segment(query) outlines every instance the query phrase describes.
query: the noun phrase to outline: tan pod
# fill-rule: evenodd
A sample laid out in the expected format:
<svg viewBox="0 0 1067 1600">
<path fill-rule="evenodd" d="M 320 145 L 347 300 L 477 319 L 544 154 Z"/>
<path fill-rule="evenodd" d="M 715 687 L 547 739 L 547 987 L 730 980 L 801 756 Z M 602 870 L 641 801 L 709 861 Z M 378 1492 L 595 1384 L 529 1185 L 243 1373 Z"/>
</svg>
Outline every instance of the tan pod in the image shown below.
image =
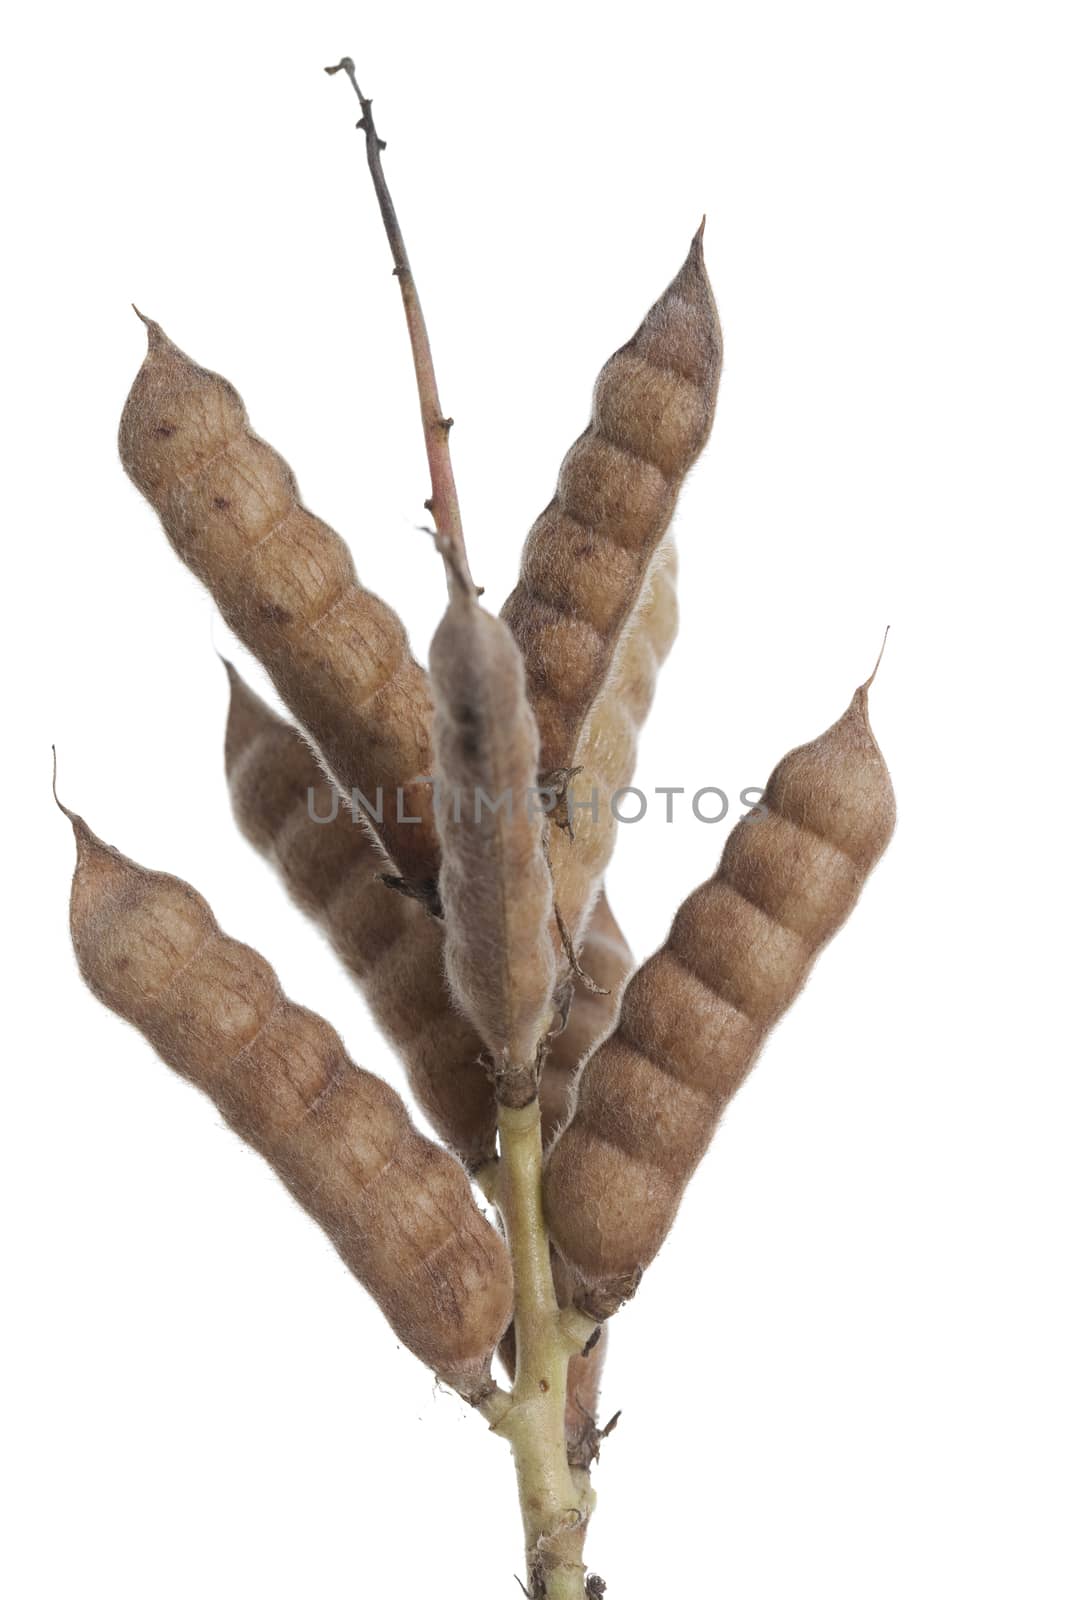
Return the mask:
<svg viewBox="0 0 1067 1600">
<path fill-rule="evenodd" d="M 749 814 L 730 833 L 717 874 L 683 902 L 664 947 L 637 971 L 625 991 L 617 1028 L 586 1063 L 579 1080 L 574 1115 L 547 1158 L 544 1188 L 546 1214 L 553 1240 L 579 1280 L 574 1301 L 593 1316 L 609 1316 L 632 1291 L 668 1233 L 689 1178 L 705 1151 L 726 1104 L 749 1071 L 771 1027 L 799 992 L 820 949 L 845 921 L 892 832 L 896 810 L 889 775 L 871 730 L 864 684 L 841 719 L 820 738 L 787 754 L 770 777 L 762 811 Z"/>
<path fill-rule="evenodd" d="M 440 1137 L 474 1170 L 493 1154 L 496 1136 L 496 1104 L 478 1033 L 451 1001 L 444 975 L 442 924 L 379 880 L 385 866 L 373 841 L 338 802 L 336 792 L 298 731 L 280 718 L 228 667 L 232 694 L 226 734 L 226 769 L 233 813 L 244 835 L 276 868 L 297 905 L 323 928 L 340 959 L 356 980 L 375 1019 L 399 1054 L 415 1099 Z"/>
<path fill-rule="evenodd" d="M 429 652 L 434 698 L 433 745 L 442 859 L 439 887 L 444 910 L 446 972 L 457 1003 L 474 1024 L 492 1056 L 497 1096 L 505 1105 L 524 1106 L 536 1092 L 540 1046 L 553 1018 L 557 968 L 552 887 L 544 846 L 546 823 L 537 792 L 538 732 L 527 700 L 522 659 L 506 625 L 480 608 L 474 595 L 457 582 Z"/>
<path fill-rule="evenodd" d="M 604 895 L 600 895 L 588 924 L 580 951 L 581 967 L 602 993 L 578 982 L 574 985 L 564 1030 L 553 1039 L 544 1056 L 540 1088 L 543 1136 L 547 1145 L 569 1116 L 571 1095 L 579 1068 L 596 1044 L 615 1027 L 625 982 L 633 967 L 632 954 Z"/>
<path fill-rule="evenodd" d="M 397 870 L 414 890 L 429 893 L 438 865 L 431 792 L 428 786 L 430 701 L 426 675 L 411 656 L 405 629 L 393 610 L 359 584 L 348 547 L 335 532 L 303 506 L 292 471 L 281 457 L 251 430 L 241 397 L 225 379 L 198 366 L 172 343 L 155 322 L 146 320 L 149 349 L 128 397 L 120 424 L 119 449 L 125 470 L 157 512 L 174 550 L 211 592 L 229 626 L 266 668 L 282 698 L 315 743 L 343 796 L 358 791 L 382 818 L 372 824 Z"/>
<path fill-rule="evenodd" d="M 651 707 L 658 674 L 676 637 L 678 625 L 677 554 L 672 540 L 666 540 L 649 573 L 642 596 L 615 653 L 609 677 L 583 725 L 574 754 L 574 765 L 580 769 L 570 782 L 566 804 L 559 809 L 571 827 L 554 826 L 549 838 L 549 858 L 559 912 L 579 943 L 614 846 L 618 826 L 612 804 L 635 775 L 639 734 Z"/>
<path fill-rule="evenodd" d="M 667 530 L 684 477 L 700 452 L 711 430 L 722 358 L 721 329 L 703 261 L 702 225 L 678 274 L 646 316 L 632 339 L 611 357 L 597 378 L 590 424 L 563 460 L 555 496 L 533 525 L 525 543 L 519 582 L 500 613 L 514 632 L 526 663 L 530 697 L 541 730 L 542 766 L 546 771 L 572 766 L 582 726 L 610 672 L 616 649 L 642 592 L 648 570 Z"/>
<path fill-rule="evenodd" d="M 488 1391 L 490 1358 L 512 1313 L 512 1274 L 505 1244 L 476 1206 L 461 1166 L 417 1131 L 394 1090 L 350 1061 L 337 1034 L 323 1019 L 286 999 L 271 967 L 254 950 L 224 935 L 203 898 L 181 879 L 141 868 L 98 839 L 80 818 L 71 817 L 79 851 L 71 898 L 71 930 L 80 971 L 99 1000 L 140 1029 L 166 1063 L 209 1095 L 238 1134 L 269 1161 L 295 1198 L 322 1226 L 347 1265 L 380 1306 L 398 1336 L 444 1380 L 475 1402 Z"/>
</svg>

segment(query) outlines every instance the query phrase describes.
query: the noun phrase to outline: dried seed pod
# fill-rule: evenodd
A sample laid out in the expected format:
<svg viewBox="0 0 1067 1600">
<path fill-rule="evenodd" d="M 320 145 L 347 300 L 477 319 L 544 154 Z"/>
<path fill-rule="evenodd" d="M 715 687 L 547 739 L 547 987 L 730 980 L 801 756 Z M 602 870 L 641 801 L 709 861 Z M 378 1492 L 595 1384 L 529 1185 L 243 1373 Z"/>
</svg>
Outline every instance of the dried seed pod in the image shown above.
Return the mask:
<svg viewBox="0 0 1067 1600">
<path fill-rule="evenodd" d="M 666 541 L 650 570 L 640 601 L 616 652 L 610 675 L 584 724 L 573 756 L 579 773 L 571 780 L 567 802 L 560 807 L 571 827 L 553 829 L 549 841 L 549 857 L 557 903 L 565 923 L 580 940 L 598 885 L 610 860 L 617 828 L 613 807 L 615 796 L 632 781 L 636 764 L 638 735 L 651 707 L 658 673 L 676 637 L 678 624 L 677 553 L 672 540 Z"/>
<path fill-rule="evenodd" d="M 474 1402 L 487 1393 L 490 1358 L 511 1315 L 511 1272 L 505 1244 L 476 1206 L 460 1165 L 415 1130 L 399 1097 L 385 1083 L 351 1063 L 336 1033 L 323 1019 L 287 1000 L 272 969 L 254 950 L 223 935 L 203 897 L 180 879 L 141 868 L 98 839 L 80 818 L 71 816 L 79 851 L 71 898 L 71 933 L 82 976 L 100 1000 L 138 1028 L 170 1066 L 208 1094 L 237 1132 L 269 1161 L 296 1199 L 323 1227 L 344 1261 L 377 1301 L 399 1337 L 438 1374 Z"/>
<path fill-rule="evenodd" d="M 537 799 L 538 735 L 527 699 L 522 658 L 505 624 L 482 609 L 468 587 L 456 578 L 450 585 L 450 602 L 429 649 L 434 700 L 433 745 L 442 859 L 439 887 L 445 914 L 446 971 L 457 1002 L 474 1024 L 492 1055 L 498 1096 L 504 1104 L 522 1106 L 536 1093 L 539 1050 L 553 1016 L 557 950 L 549 929 L 553 911 L 552 885 L 544 848 L 545 820 Z"/>
<path fill-rule="evenodd" d="M 606 1317 L 628 1296 L 665 1239 L 688 1181 L 727 1103 L 751 1067 L 768 1032 L 802 987 L 816 954 L 844 922 L 892 832 L 895 810 L 890 777 L 869 725 L 865 684 L 843 717 L 821 737 L 784 757 L 769 780 L 762 808 L 744 818 L 729 835 L 718 872 L 682 904 L 663 948 L 639 969 L 625 990 L 617 1029 L 591 1056 L 580 1075 L 574 1115 L 548 1157 L 544 1187 L 546 1214 L 555 1243 L 581 1279 L 575 1302 L 593 1316 Z"/>
<path fill-rule="evenodd" d="M 123 411 L 118 438 L 124 469 L 155 509 L 177 554 L 211 592 L 228 624 L 267 669 L 279 693 L 314 741 L 343 795 L 359 791 L 375 814 L 374 828 L 396 867 L 412 888 L 427 892 L 436 872 L 437 852 L 428 777 L 430 705 L 427 678 L 410 653 L 405 630 L 393 610 L 359 584 L 348 548 L 336 533 L 302 506 L 293 472 L 277 453 L 251 431 L 241 397 L 227 381 L 194 363 L 146 318 L 148 350 Z"/>
<path fill-rule="evenodd" d="M 603 992 L 575 983 L 564 1028 L 552 1041 L 544 1056 L 540 1087 L 543 1135 L 546 1145 L 569 1117 L 571 1093 L 579 1068 L 597 1043 L 616 1025 L 623 986 L 633 967 L 632 953 L 603 893 L 600 894 L 586 930 L 580 952 L 581 968 Z"/>
<path fill-rule="evenodd" d="M 555 496 L 534 524 L 525 543 L 520 580 L 501 612 L 518 641 L 526 663 L 531 701 L 541 730 L 542 760 L 545 770 L 571 768 L 583 724 L 610 672 L 617 646 L 640 595 L 648 568 L 666 532 L 684 478 L 708 437 L 712 423 L 722 357 L 721 327 L 702 258 L 703 223 L 679 272 L 632 337 L 607 363 L 596 382 L 591 423 L 564 458 Z"/>
<path fill-rule="evenodd" d="M 473 1170 L 492 1156 L 496 1136 L 496 1099 L 482 1059 L 483 1044 L 473 1026 L 454 1006 L 445 981 L 442 924 L 381 882 L 382 860 L 371 838 L 337 802 L 336 793 L 299 731 L 274 714 L 228 664 L 231 694 L 225 749 L 226 771 L 234 815 L 245 837 L 275 866 L 293 899 L 326 933 L 340 959 L 358 983 L 376 1021 L 399 1053 L 414 1097 L 437 1133 Z"/>
</svg>

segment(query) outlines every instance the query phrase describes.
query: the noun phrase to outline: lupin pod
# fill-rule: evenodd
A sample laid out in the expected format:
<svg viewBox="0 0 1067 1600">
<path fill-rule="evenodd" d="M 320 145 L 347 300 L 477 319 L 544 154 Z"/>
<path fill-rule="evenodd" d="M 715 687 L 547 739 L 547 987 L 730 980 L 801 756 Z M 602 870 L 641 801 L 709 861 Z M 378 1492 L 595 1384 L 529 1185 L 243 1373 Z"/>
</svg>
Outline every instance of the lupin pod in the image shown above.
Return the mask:
<svg viewBox="0 0 1067 1600">
<path fill-rule="evenodd" d="M 554 1242 L 577 1276 L 575 1303 L 598 1319 L 609 1315 L 631 1294 L 669 1231 L 685 1189 L 728 1102 L 752 1067 L 768 1032 L 801 989 L 818 952 L 845 921 L 892 832 L 896 810 L 889 774 L 869 724 L 866 683 L 856 692 L 846 713 L 822 737 L 787 754 L 769 779 L 762 805 L 734 826 L 715 876 L 683 902 L 664 946 L 637 971 L 626 988 L 616 1029 L 589 1058 L 579 1079 L 573 1116 L 547 1157 L 544 1190 L 545 1212 Z"/>
<path fill-rule="evenodd" d="M 446 972 L 457 1003 L 475 1025 L 491 1056 L 497 1095 L 503 1104 L 522 1107 L 536 1094 L 542 1044 L 554 1015 L 557 969 L 552 884 L 544 846 L 545 816 L 538 792 L 538 730 L 527 699 L 522 658 L 505 623 L 483 610 L 466 581 L 452 581 L 448 607 L 431 644 L 429 662 L 435 709 L 433 723 L 434 773 L 442 857 L 439 885 L 444 914 Z"/>
<path fill-rule="evenodd" d="M 623 789 L 632 782 L 637 760 L 638 736 L 651 707 L 659 672 L 676 637 L 678 624 L 677 551 L 669 538 L 658 554 L 626 632 L 617 649 L 609 677 L 585 721 L 574 752 L 575 771 L 558 814 L 569 826 L 553 828 L 549 841 L 549 857 L 557 903 L 564 922 L 580 942 L 613 848 L 618 825 L 615 813 Z"/>
<path fill-rule="evenodd" d="M 634 336 L 610 358 L 596 381 L 590 425 L 565 456 L 554 497 L 532 526 L 524 547 L 519 581 L 501 612 L 517 638 L 527 667 L 530 697 L 541 732 L 544 770 L 571 768 L 585 719 L 610 674 L 615 654 L 643 590 L 648 570 L 666 534 L 684 478 L 706 442 L 712 425 L 722 359 L 722 333 L 702 254 L 703 223 L 679 272 L 647 314 Z"/>
<path fill-rule="evenodd" d="M 482 1059 L 483 1043 L 470 1021 L 456 1009 L 445 982 L 442 927 L 409 898 L 398 894 L 381 882 L 384 865 L 375 844 L 344 807 L 299 731 L 274 713 L 228 665 L 231 693 L 225 745 L 226 773 L 234 815 L 245 837 L 275 866 L 293 899 L 326 933 L 336 953 L 357 982 L 374 1017 L 399 1054 L 414 1097 L 441 1139 L 473 1170 L 492 1156 L 496 1135 L 496 1099 Z"/>
<path fill-rule="evenodd" d="M 237 1133 L 267 1159 L 295 1198 L 324 1229 L 345 1262 L 379 1305 L 400 1339 L 442 1378 L 475 1404 L 491 1390 L 490 1359 L 512 1313 L 512 1279 L 506 1246 L 476 1206 L 460 1164 L 415 1129 L 399 1097 L 386 1083 L 351 1063 L 336 1032 L 322 1018 L 286 999 L 272 968 L 255 951 L 223 934 L 204 899 L 183 880 L 140 867 L 97 838 L 82 819 L 70 813 L 79 852 L 71 896 L 70 928 L 82 977 L 101 1001 L 140 1030 L 170 1067 L 208 1094 Z"/>
<path fill-rule="evenodd" d="M 316 745 L 343 796 L 356 799 L 410 890 L 430 896 L 438 862 L 431 796 L 428 784 L 430 700 L 426 675 L 411 655 L 405 629 L 394 611 L 359 583 L 349 550 L 341 537 L 302 505 L 293 473 L 284 460 L 251 430 L 243 402 L 229 381 L 198 366 L 151 320 L 145 319 L 149 347 L 123 411 L 119 435 L 120 457 L 129 476 L 155 509 L 177 554 L 210 591 L 228 624 L 267 670 L 281 697 Z"/>
<path fill-rule="evenodd" d="M 596 987 L 578 982 L 574 984 L 564 1028 L 554 1037 L 545 1052 L 540 1085 L 543 1136 L 547 1145 L 569 1117 L 571 1095 L 580 1067 L 595 1046 L 615 1025 L 626 979 L 633 968 L 633 956 L 605 896 L 601 893 L 586 929 L 580 952 L 581 968 Z"/>
</svg>

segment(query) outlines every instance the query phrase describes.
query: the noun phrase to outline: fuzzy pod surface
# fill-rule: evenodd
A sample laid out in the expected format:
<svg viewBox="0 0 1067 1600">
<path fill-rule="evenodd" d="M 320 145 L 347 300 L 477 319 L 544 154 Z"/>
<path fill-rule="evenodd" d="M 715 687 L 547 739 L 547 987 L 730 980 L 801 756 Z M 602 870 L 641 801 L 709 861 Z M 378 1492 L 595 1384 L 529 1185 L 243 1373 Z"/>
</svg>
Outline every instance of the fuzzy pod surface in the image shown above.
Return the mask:
<svg viewBox="0 0 1067 1600">
<path fill-rule="evenodd" d="M 405 629 L 394 611 L 359 583 L 348 547 L 333 530 L 303 507 L 292 470 L 280 456 L 251 430 L 243 401 L 228 380 L 195 364 L 150 320 L 145 318 L 149 347 L 124 408 L 119 431 L 120 458 L 128 475 L 157 512 L 173 549 L 212 594 L 229 626 L 266 668 L 280 695 L 317 747 L 343 795 L 359 791 L 382 816 L 372 823 L 398 871 L 414 889 L 425 889 L 434 879 L 437 857 L 431 793 L 428 786 L 430 698 L 426 675 L 411 655 Z"/>
<path fill-rule="evenodd" d="M 208 1094 L 237 1133 L 268 1160 L 295 1198 L 324 1229 L 346 1264 L 378 1303 L 399 1338 L 443 1379 L 474 1402 L 487 1391 L 490 1358 L 511 1315 L 511 1269 L 505 1245 L 474 1203 L 467 1178 L 456 1161 L 416 1131 L 399 1096 L 384 1082 L 350 1062 L 337 1034 L 322 1018 L 286 999 L 272 968 L 254 950 L 224 935 L 203 898 L 181 879 L 142 868 L 99 840 L 80 818 L 71 816 L 79 852 L 69 910 L 72 938 L 82 976 L 99 1000 L 139 1029 L 169 1066 Z"/>
<path fill-rule="evenodd" d="M 399 1054 L 414 1097 L 439 1136 L 473 1171 L 493 1154 L 496 1136 L 496 1101 L 482 1058 L 484 1046 L 473 1025 L 454 1005 L 445 980 L 442 926 L 417 904 L 380 881 L 384 863 L 372 840 L 343 805 L 299 731 L 274 713 L 227 664 L 231 693 L 225 745 L 226 774 L 234 816 L 243 834 L 276 869 L 295 903 L 324 930 L 342 963 L 357 982 L 374 1017 Z"/>
<path fill-rule="evenodd" d="M 569 1117 L 571 1096 L 580 1067 L 595 1046 L 616 1024 L 624 984 L 633 968 L 633 956 L 604 894 L 600 894 L 585 932 L 580 953 L 581 967 L 601 992 L 578 982 L 574 984 L 564 1029 L 553 1038 L 544 1055 L 540 1085 L 542 1128 L 546 1146 Z"/>
<path fill-rule="evenodd" d="M 526 663 L 530 697 L 541 732 L 543 768 L 547 771 L 572 767 L 583 722 L 610 673 L 615 651 L 642 591 L 648 569 L 666 533 L 684 479 L 711 432 L 722 359 L 722 335 L 703 259 L 703 223 L 679 272 L 647 314 L 634 336 L 611 357 L 596 380 L 590 425 L 564 457 L 554 497 L 532 526 L 524 547 L 519 582 L 501 611 L 516 637 Z"/>
<path fill-rule="evenodd" d="M 557 903 L 564 922 L 579 941 L 613 850 L 618 825 L 614 811 L 635 772 L 639 736 L 652 704 L 658 675 L 678 632 L 677 553 L 673 540 L 667 539 L 657 554 L 640 597 L 613 658 L 609 676 L 583 724 L 574 753 L 576 771 L 558 811 L 567 817 L 569 828 L 553 827 L 549 837 L 549 857 Z"/>
<path fill-rule="evenodd" d="M 759 810 L 743 818 L 729 835 L 717 873 L 682 903 L 664 946 L 639 969 L 626 988 L 616 1029 L 589 1058 L 579 1078 L 574 1115 L 547 1157 L 544 1187 L 546 1216 L 554 1242 L 577 1276 L 576 1303 L 594 1317 L 607 1317 L 627 1298 L 666 1238 L 685 1189 L 728 1101 L 748 1073 L 770 1029 L 799 992 L 820 949 L 844 922 L 894 829 L 895 803 L 887 767 L 870 729 L 866 684 L 857 691 L 843 717 L 818 739 L 791 752 L 775 767 Z"/>
<path fill-rule="evenodd" d="M 522 658 L 505 623 L 483 610 L 472 593 L 457 582 L 431 645 L 429 661 L 434 700 L 433 747 L 442 861 L 439 884 L 444 913 L 446 970 L 453 994 L 492 1054 L 497 1096 L 506 1104 L 524 1106 L 536 1092 L 540 1047 L 553 1016 L 557 961 L 553 935 L 553 890 L 544 846 L 545 818 L 537 794 L 538 730 L 527 699 Z"/>
</svg>

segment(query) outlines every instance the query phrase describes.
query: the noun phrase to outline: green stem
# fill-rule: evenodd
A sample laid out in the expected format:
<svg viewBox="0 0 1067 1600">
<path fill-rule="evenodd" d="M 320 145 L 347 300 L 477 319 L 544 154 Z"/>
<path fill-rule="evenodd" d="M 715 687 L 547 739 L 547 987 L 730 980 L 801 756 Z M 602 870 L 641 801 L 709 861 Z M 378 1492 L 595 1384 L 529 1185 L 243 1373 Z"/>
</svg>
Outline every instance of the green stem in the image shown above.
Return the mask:
<svg viewBox="0 0 1067 1600">
<path fill-rule="evenodd" d="M 534 1600 L 584 1600 L 586 1592 L 582 1549 L 590 1505 L 588 1484 L 577 1485 L 566 1456 L 565 1417 L 568 1363 L 594 1331 L 595 1323 L 573 1311 L 561 1313 L 557 1304 L 541 1200 L 541 1125 L 537 1100 L 518 1110 L 502 1106 L 499 1111 L 501 1155 L 494 1195 L 504 1221 L 515 1277 L 516 1376 L 510 1400 L 502 1415 L 491 1420 L 494 1430 L 510 1442 L 515 1465 L 526 1546 L 528 1589 Z"/>
</svg>

